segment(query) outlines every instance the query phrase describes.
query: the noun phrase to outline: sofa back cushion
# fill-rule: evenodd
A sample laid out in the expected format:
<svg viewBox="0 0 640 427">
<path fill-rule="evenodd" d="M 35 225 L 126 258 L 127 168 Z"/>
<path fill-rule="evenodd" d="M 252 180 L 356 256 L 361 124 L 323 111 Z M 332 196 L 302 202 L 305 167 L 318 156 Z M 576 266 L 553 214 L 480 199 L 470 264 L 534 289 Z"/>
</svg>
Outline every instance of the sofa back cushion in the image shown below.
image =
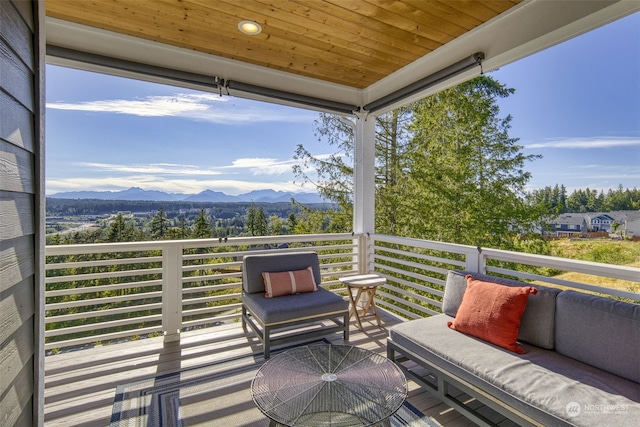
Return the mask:
<svg viewBox="0 0 640 427">
<path fill-rule="evenodd" d="M 318 286 L 321 282 L 318 254 L 314 252 L 286 252 L 281 253 L 246 255 L 243 259 L 243 288 L 244 292 L 252 294 L 252 293 L 265 292 L 265 286 L 262 272 L 280 272 L 306 269 L 308 267 L 312 267 L 315 282 Z"/>
<path fill-rule="evenodd" d="M 605 298 L 573 291 L 564 291 L 558 296 L 556 315 L 556 352 L 635 382 L 640 383 L 640 305 Z"/>
<path fill-rule="evenodd" d="M 529 295 L 524 313 L 521 320 L 518 339 L 543 348 L 554 349 L 556 297 L 561 291 L 557 289 L 537 285 L 533 285 L 518 281 L 476 273 L 454 270 L 450 270 L 447 276 L 443 301 L 443 312 L 450 316 L 455 317 L 462 301 L 467 286 L 466 275 L 469 274 L 475 279 L 507 286 L 517 287 L 530 286 L 534 287 L 539 291 L 535 294 Z"/>
<path fill-rule="evenodd" d="M 524 350 L 517 342 L 522 315 L 526 307 L 529 294 L 538 293 L 534 287 L 517 287 L 505 286 L 490 282 L 481 281 L 473 279 L 471 275 L 467 275 L 467 287 L 461 304 L 453 321 L 446 322 L 450 328 L 476 337 L 520 354 L 524 354 Z"/>
</svg>

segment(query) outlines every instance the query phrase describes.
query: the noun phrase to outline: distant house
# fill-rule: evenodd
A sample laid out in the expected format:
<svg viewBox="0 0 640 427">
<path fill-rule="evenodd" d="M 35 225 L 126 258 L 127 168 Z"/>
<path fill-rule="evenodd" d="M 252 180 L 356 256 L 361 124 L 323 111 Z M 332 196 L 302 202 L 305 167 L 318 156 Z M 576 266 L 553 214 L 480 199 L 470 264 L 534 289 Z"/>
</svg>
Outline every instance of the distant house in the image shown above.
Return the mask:
<svg viewBox="0 0 640 427">
<path fill-rule="evenodd" d="M 589 232 L 600 232 L 615 233 L 620 236 L 627 237 L 640 236 L 640 210 L 634 211 L 618 211 L 594 213 L 567 213 L 551 218 L 547 222 L 547 233 L 559 237 L 570 237 L 575 236 Z"/>
<path fill-rule="evenodd" d="M 609 215 L 605 213 L 589 213 L 585 215 L 588 222 L 589 231 L 594 232 L 612 232 L 612 225 L 615 220 Z"/>
<path fill-rule="evenodd" d="M 588 232 L 588 225 L 584 214 L 570 213 L 560 215 L 552 220 L 548 225 L 550 226 L 552 234 L 558 237 L 569 237 L 582 234 Z"/>
<path fill-rule="evenodd" d="M 629 237 L 640 236 L 640 210 L 633 211 L 617 211 L 607 212 L 607 215 L 613 218 L 614 222 L 617 223 L 616 231 L 620 236 Z M 611 232 L 614 231 L 612 226 Z"/>
</svg>

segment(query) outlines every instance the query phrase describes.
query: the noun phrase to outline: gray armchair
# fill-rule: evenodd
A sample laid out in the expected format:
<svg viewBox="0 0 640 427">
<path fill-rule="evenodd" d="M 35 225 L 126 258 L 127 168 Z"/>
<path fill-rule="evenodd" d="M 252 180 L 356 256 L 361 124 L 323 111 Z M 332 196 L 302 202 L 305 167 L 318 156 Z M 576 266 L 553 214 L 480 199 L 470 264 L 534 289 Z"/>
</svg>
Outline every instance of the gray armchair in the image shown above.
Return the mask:
<svg viewBox="0 0 640 427">
<path fill-rule="evenodd" d="M 248 324 L 263 343 L 265 360 L 270 358 L 270 346 L 298 340 L 302 337 L 309 338 L 342 331 L 346 342 L 349 338 L 349 302 L 343 298 L 320 286 L 321 279 L 318 256 L 315 252 L 282 253 L 246 255 L 243 260 L 242 327 L 246 333 Z M 312 266 L 313 275 L 318 286 L 317 291 L 269 298 L 265 298 L 265 284 L 261 273 L 301 270 Z M 331 320 L 335 326 L 317 328 L 312 330 L 296 331 L 292 326 L 305 326 L 322 320 Z M 272 337 L 273 333 L 278 333 L 277 337 Z M 281 332 L 286 328 L 287 333 Z"/>
</svg>

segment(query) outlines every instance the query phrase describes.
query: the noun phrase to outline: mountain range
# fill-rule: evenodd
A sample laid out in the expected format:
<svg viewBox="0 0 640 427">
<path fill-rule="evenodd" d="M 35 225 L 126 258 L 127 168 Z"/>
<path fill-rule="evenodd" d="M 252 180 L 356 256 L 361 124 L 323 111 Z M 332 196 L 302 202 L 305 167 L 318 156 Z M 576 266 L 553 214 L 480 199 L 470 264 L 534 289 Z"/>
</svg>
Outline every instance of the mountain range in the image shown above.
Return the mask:
<svg viewBox="0 0 640 427">
<path fill-rule="evenodd" d="M 138 187 L 133 187 L 126 190 L 118 191 L 83 191 L 61 192 L 46 196 L 51 198 L 66 199 L 82 199 L 144 201 L 175 201 L 198 202 L 245 202 L 266 203 L 289 202 L 293 198 L 300 203 L 322 203 L 326 201 L 316 193 L 297 192 L 299 193 L 270 190 L 256 190 L 235 196 L 216 191 L 206 190 L 196 194 L 169 193 L 153 190 L 144 190 Z"/>
</svg>

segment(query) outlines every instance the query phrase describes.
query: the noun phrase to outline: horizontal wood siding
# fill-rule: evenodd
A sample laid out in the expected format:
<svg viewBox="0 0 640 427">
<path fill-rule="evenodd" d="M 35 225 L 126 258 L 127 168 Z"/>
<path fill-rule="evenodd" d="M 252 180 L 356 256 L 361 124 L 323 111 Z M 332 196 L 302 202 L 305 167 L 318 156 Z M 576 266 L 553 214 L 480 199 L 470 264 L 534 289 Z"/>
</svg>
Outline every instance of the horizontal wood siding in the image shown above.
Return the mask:
<svg viewBox="0 0 640 427">
<path fill-rule="evenodd" d="M 29 152 L 34 152 L 33 113 L 26 108 L 7 93 L 0 90 L 0 110 L 2 113 L 0 116 L 0 139 L 12 144 Z"/>
<path fill-rule="evenodd" d="M 0 218 L 0 403 L 0 426 L 28 426 L 40 424 L 36 402 L 38 398 L 38 387 L 39 353 L 36 349 L 40 344 L 36 336 L 37 327 L 36 302 L 38 298 L 38 263 L 37 224 L 39 220 L 37 206 L 40 170 L 40 153 L 37 128 L 40 124 L 39 102 L 40 84 L 37 49 L 34 33 L 37 27 L 34 12 L 34 3 L 27 1 L 0 1 Z"/>
</svg>

